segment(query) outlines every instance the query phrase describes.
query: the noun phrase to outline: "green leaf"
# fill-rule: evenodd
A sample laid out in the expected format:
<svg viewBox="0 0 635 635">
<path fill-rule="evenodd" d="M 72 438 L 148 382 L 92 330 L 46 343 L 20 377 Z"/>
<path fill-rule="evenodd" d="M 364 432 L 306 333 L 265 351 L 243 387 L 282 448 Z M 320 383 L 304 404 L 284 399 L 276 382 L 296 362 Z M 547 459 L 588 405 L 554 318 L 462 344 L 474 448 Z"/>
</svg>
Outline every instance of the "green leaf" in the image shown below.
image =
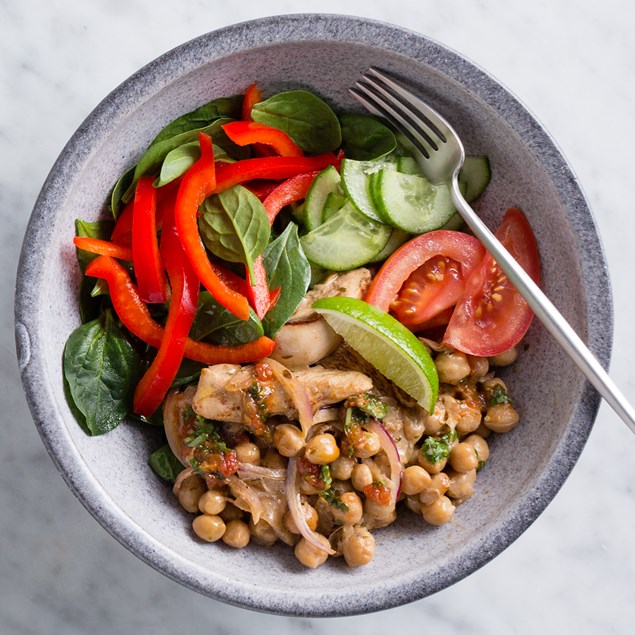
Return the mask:
<svg viewBox="0 0 635 635">
<path fill-rule="evenodd" d="M 108 310 L 99 318 L 81 326 L 72 333 L 65 346 L 63 360 L 64 373 L 73 403 L 85 418 L 85 425 L 92 435 L 99 435 L 114 429 L 124 418 L 130 407 L 133 393 L 141 368 L 140 357 L 125 337 Z"/>
<path fill-rule="evenodd" d="M 373 160 L 388 154 L 397 148 L 397 139 L 390 129 L 373 117 L 355 114 L 345 114 L 340 117 L 342 136 L 342 147 L 347 158 L 362 161 Z"/>
<path fill-rule="evenodd" d="M 242 94 L 230 97 L 224 97 L 215 99 L 203 105 L 191 112 L 181 116 L 170 123 L 162 129 L 152 142 L 151 145 L 192 130 L 203 128 L 207 126 L 217 119 L 223 118 L 240 119 L 243 99 Z"/>
<path fill-rule="evenodd" d="M 122 206 L 122 198 L 124 194 L 132 184 L 134 177 L 136 166 L 133 166 L 121 175 L 112 191 L 110 206 L 113 217 L 117 219 L 120 213 Z"/>
<path fill-rule="evenodd" d="M 297 227 L 294 223 L 290 223 L 282 234 L 268 246 L 263 255 L 263 263 L 268 275 L 269 289 L 281 288 L 281 294 L 276 304 L 266 315 L 262 321 L 266 335 L 273 336 L 291 316 L 306 293 L 311 279 L 311 267 L 301 247 Z"/>
<path fill-rule="evenodd" d="M 203 242 L 209 250 L 219 258 L 232 262 L 238 262 L 246 265 L 253 281 L 253 262 L 265 249 L 270 237 L 270 226 L 266 212 L 262 203 L 252 192 L 239 185 L 207 198 L 199 209 L 202 213 L 199 222 L 199 228 Z"/>
<path fill-rule="evenodd" d="M 154 186 L 158 188 L 169 183 L 183 175 L 200 157 L 200 142 L 197 140 L 182 145 L 169 152 L 166 156 L 161 167 L 160 176 L 154 181 Z M 232 161 L 225 150 L 213 143 L 214 159 L 217 161 Z"/>
<path fill-rule="evenodd" d="M 322 100 L 312 93 L 300 90 L 295 90 L 277 94 L 266 100 L 254 105 L 251 115 L 254 121 L 274 127 L 287 133 L 298 146 L 306 152 L 319 153 L 334 151 L 340 146 L 342 139 L 340 124 L 332 109 Z"/>
<path fill-rule="evenodd" d="M 91 222 L 84 221 L 80 219 L 75 219 L 75 235 L 79 237 L 85 237 L 106 240 L 110 240 L 114 226 L 113 220 L 103 220 Z M 77 249 L 77 260 L 83 273 L 87 265 L 98 256 L 95 254 L 84 250 Z"/>
<path fill-rule="evenodd" d="M 263 326 L 255 313 L 251 308 L 248 320 L 242 320 L 220 305 L 209 292 L 203 291 L 200 295 L 196 314 L 190 332 L 190 337 L 197 340 L 205 340 L 217 345 L 236 346 L 247 343 L 264 335 Z"/>
<path fill-rule="evenodd" d="M 174 454 L 168 444 L 166 444 L 151 454 L 148 460 L 149 465 L 158 476 L 169 483 L 174 484 L 181 471 L 185 468 Z"/>
<path fill-rule="evenodd" d="M 511 404 L 512 402 L 511 398 L 508 395 L 504 387 L 499 384 L 496 384 L 493 389 L 491 395 L 488 405 L 490 408 L 496 405 L 507 404 Z"/>
</svg>

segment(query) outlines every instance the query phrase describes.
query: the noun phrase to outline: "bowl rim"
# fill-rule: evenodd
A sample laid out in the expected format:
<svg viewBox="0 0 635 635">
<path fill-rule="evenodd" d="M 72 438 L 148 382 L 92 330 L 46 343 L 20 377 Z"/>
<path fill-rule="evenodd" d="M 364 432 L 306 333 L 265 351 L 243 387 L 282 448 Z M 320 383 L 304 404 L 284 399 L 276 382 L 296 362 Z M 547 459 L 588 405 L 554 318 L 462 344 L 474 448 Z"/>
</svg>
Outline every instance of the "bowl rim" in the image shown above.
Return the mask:
<svg viewBox="0 0 635 635">
<path fill-rule="evenodd" d="M 180 45 L 147 64 L 107 95 L 82 123 L 60 153 L 39 194 L 26 231 L 17 272 L 15 304 L 15 336 L 20 371 L 27 401 L 41 438 L 67 485 L 96 519 L 116 539 L 139 558 L 177 582 L 210 597 L 238 606 L 271 613 L 299 616 L 339 616 L 359 614 L 391 608 L 425 597 L 457 582 L 487 563 L 520 536 L 549 504 L 572 470 L 590 434 L 600 403 L 600 397 L 587 382 L 563 436 L 539 478 L 488 536 L 488 548 L 468 550 L 460 564 L 429 581 L 414 575 L 387 585 L 384 594 L 371 587 L 344 602 L 339 597 L 279 594 L 219 577 L 161 544 L 119 509 L 85 464 L 65 425 L 60 425 L 61 415 L 51 388 L 39 382 L 48 367 L 39 342 L 37 278 L 46 258 L 46 219 L 54 214 L 57 200 L 64 199 L 78 162 L 86 163 L 91 156 L 83 142 L 99 129 L 102 136 L 115 129 L 126 116 L 127 107 L 137 105 L 178 77 L 218 58 L 252 48 L 288 42 L 334 41 L 371 46 L 377 33 L 382 33 L 382 47 L 430 67 L 462 85 L 507 121 L 542 164 L 568 211 L 579 243 L 581 273 L 588 310 L 586 326 L 588 346 L 606 369 L 609 365 L 613 333 L 613 309 L 607 264 L 595 221 L 576 178 L 551 137 L 522 103 L 499 82 L 463 56 L 422 34 L 380 21 L 348 15 L 307 13 L 266 17 L 235 24 L 202 35 Z"/>
</svg>

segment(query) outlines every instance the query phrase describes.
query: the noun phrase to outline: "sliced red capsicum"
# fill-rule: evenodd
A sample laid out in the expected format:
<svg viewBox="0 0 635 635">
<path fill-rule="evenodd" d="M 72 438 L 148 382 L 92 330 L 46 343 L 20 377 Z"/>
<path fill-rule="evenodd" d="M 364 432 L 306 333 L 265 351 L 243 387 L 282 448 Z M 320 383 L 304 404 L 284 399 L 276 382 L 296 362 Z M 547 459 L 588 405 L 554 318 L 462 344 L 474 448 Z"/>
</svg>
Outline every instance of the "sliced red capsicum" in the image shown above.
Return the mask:
<svg viewBox="0 0 635 635">
<path fill-rule="evenodd" d="M 243 121 L 252 121 L 251 112 L 254 105 L 262 100 L 262 94 L 256 83 L 254 83 L 248 87 L 245 93 L 242 106 L 242 117 Z"/>
<path fill-rule="evenodd" d="M 198 207 L 215 189 L 216 181 L 212 141 L 208 135 L 201 133 L 199 139 L 201 154 L 199 159 L 184 176 L 177 195 L 175 210 L 175 224 L 181 244 L 190 262 L 200 281 L 219 303 L 239 318 L 245 320 L 249 318 L 249 305 L 246 298 L 232 289 L 223 282 L 208 257 L 199 234 L 197 219 Z"/>
<path fill-rule="evenodd" d="M 77 248 L 99 255 L 109 256 L 130 262 L 132 262 L 133 258 L 132 250 L 128 247 L 122 246 L 109 241 L 93 238 L 76 236 L 73 241 Z"/>
<path fill-rule="evenodd" d="M 102 255 L 88 264 L 85 275 L 103 279 L 108 283 L 110 296 L 115 311 L 126 328 L 144 342 L 158 349 L 164 336 L 164 329 L 152 319 L 147 307 L 140 298 L 138 291 L 126 269 L 112 257 Z M 269 355 L 273 350 L 275 343 L 267 337 L 261 337 L 246 344 L 234 347 L 209 344 L 188 338 L 185 347 L 185 357 L 209 365 L 221 363 L 247 363 L 257 361 Z"/>
<path fill-rule="evenodd" d="M 168 287 L 159 250 L 157 235 L 156 219 L 157 199 L 156 190 L 153 185 L 153 177 L 140 177 L 136 187 L 132 219 L 132 246 L 133 264 L 139 292 L 143 300 L 148 303 L 163 303 L 167 301 L 168 295 Z"/>
<path fill-rule="evenodd" d="M 285 206 L 306 198 L 307 193 L 316 176 L 320 171 L 315 171 L 299 174 L 286 180 L 269 193 L 263 202 L 270 223 L 273 223 L 277 215 Z"/>
<path fill-rule="evenodd" d="M 303 152 L 285 132 L 267 125 L 251 121 L 234 121 L 222 126 L 222 129 L 233 142 L 240 146 L 250 145 L 258 143 L 266 145 L 272 148 L 278 155 L 288 157 L 298 157 L 303 156 Z"/>
</svg>

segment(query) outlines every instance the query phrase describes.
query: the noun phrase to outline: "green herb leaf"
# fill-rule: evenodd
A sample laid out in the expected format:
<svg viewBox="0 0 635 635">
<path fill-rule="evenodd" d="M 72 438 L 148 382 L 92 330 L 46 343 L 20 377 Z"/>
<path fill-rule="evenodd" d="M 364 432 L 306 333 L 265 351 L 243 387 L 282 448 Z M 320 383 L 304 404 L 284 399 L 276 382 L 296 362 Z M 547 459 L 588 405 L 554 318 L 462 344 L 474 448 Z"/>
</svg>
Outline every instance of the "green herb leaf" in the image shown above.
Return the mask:
<svg viewBox="0 0 635 635">
<path fill-rule="evenodd" d="M 295 90 L 277 94 L 270 98 L 255 105 L 252 110 L 252 117 L 254 121 L 274 127 L 287 133 L 298 146 L 307 152 L 322 153 L 336 150 L 340 146 L 342 139 L 340 124 L 332 109 L 322 100 L 312 93 L 300 90 Z"/>
<path fill-rule="evenodd" d="M 206 367 L 206 365 L 186 358 L 184 358 L 177 372 L 177 374 L 170 387 L 173 388 L 177 388 L 193 384 L 198 382 L 202 368 Z"/>
<path fill-rule="evenodd" d="M 342 147 L 347 158 L 362 161 L 366 161 L 376 159 L 388 154 L 397 148 L 397 139 L 391 130 L 378 120 L 370 116 L 354 114 L 345 114 L 340 117 L 342 136 Z"/>
<path fill-rule="evenodd" d="M 124 336 L 108 310 L 99 318 L 81 326 L 72 333 L 65 346 L 63 361 L 64 373 L 73 402 L 85 418 L 86 427 L 92 435 L 103 434 L 115 428 L 124 418 L 131 404 L 132 395 L 140 373 L 141 366 L 138 354 Z"/>
<path fill-rule="evenodd" d="M 263 320 L 263 325 L 266 335 L 273 336 L 284 325 L 294 312 L 306 293 L 311 277 L 311 267 L 302 249 L 298 235 L 298 229 L 294 223 L 290 223 L 282 234 L 275 240 L 271 242 L 263 254 L 263 262 L 267 275 L 270 289 L 281 288 L 281 294 L 275 306 L 266 315 Z"/>
<path fill-rule="evenodd" d="M 253 193 L 241 186 L 237 185 L 219 194 L 207 198 L 199 209 L 202 213 L 198 223 L 202 239 L 208 249 L 218 257 L 231 262 L 240 262 L 246 265 L 253 281 L 253 262 L 263 251 L 267 245 L 270 235 L 270 225 L 263 204 Z"/>
<path fill-rule="evenodd" d="M 121 175 L 113 189 L 111 196 L 110 206 L 113 217 L 117 219 L 120 213 L 122 206 L 122 199 L 126 191 L 131 187 L 134 177 L 136 166 L 133 166 Z"/>
<path fill-rule="evenodd" d="M 229 449 L 221 437 L 214 421 L 208 420 L 197 414 L 197 425 L 190 435 L 184 438 L 184 442 L 188 447 L 193 448 L 198 446 L 204 443 L 209 442 L 214 446 L 215 450 L 226 453 Z"/>
<path fill-rule="evenodd" d="M 339 510 L 345 512 L 349 512 L 349 507 L 342 501 L 340 497 L 337 493 L 332 487 L 320 493 L 320 496 L 326 500 L 330 505 Z"/>
<path fill-rule="evenodd" d="M 183 175 L 200 157 L 200 144 L 198 140 L 186 143 L 170 151 L 166 156 L 161 167 L 160 175 L 154 182 L 155 187 L 161 187 L 169 183 Z M 228 156 L 225 150 L 213 143 L 214 160 L 226 160 L 233 161 Z"/>
<path fill-rule="evenodd" d="M 378 396 L 371 393 L 362 393 L 346 399 L 345 407 L 354 407 L 370 417 L 381 420 L 386 417 L 391 407 Z"/>
<path fill-rule="evenodd" d="M 511 404 L 512 402 L 505 389 L 500 384 L 496 384 L 493 389 L 491 395 L 488 405 L 491 407 L 496 405 L 505 404 Z"/>
<path fill-rule="evenodd" d="M 80 219 L 75 219 L 75 236 L 93 238 L 104 240 L 109 240 L 114 227 L 113 221 L 109 220 L 103 220 L 91 222 L 84 221 Z M 88 265 L 93 259 L 98 257 L 96 254 L 79 249 L 77 249 L 77 260 L 83 273 Z"/>
<path fill-rule="evenodd" d="M 448 458 L 452 445 L 457 438 L 457 434 L 455 430 L 450 430 L 449 432 L 441 436 L 428 436 L 423 442 L 420 450 L 424 458 L 431 463 L 438 463 Z"/>
<path fill-rule="evenodd" d="M 157 475 L 165 481 L 169 483 L 174 484 L 178 475 L 185 468 L 173 453 L 169 445 L 166 444 L 151 454 L 148 460 L 148 464 Z"/>
<path fill-rule="evenodd" d="M 200 295 L 196 314 L 190 332 L 192 338 L 198 340 L 205 340 L 218 345 L 236 346 L 250 342 L 264 335 L 263 326 L 251 308 L 248 320 L 241 320 L 219 304 L 208 291 L 203 291 Z"/>
<path fill-rule="evenodd" d="M 320 469 L 320 474 L 325 486 L 325 490 L 331 488 L 332 484 L 332 477 L 330 471 L 329 465 L 322 465 Z"/>
</svg>

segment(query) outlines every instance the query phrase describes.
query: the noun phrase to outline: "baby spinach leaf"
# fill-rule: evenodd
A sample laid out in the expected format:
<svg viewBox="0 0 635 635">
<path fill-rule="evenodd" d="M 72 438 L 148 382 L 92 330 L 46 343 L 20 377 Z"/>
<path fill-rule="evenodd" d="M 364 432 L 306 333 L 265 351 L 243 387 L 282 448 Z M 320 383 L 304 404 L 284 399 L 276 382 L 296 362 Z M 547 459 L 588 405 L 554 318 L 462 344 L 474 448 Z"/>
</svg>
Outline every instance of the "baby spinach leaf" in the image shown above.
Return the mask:
<svg viewBox="0 0 635 635">
<path fill-rule="evenodd" d="M 84 221 L 80 219 L 75 219 L 75 236 L 82 237 L 95 238 L 105 240 L 109 240 L 114 227 L 113 221 L 109 220 L 103 220 L 91 222 Z M 79 249 L 77 249 L 77 260 L 83 273 L 86 267 L 91 261 L 97 257 L 96 254 Z"/>
<path fill-rule="evenodd" d="M 113 318 L 112 313 L 108 309 L 98 318 L 81 326 L 72 333 L 65 346 L 63 360 L 64 373 L 74 405 L 84 415 L 86 427 L 92 435 L 99 435 L 114 429 L 123 419 L 128 411 L 141 366 L 139 356 L 125 337 Z"/>
<path fill-rule="evenodd" d="M 248 320 L 241 320 L 219 304 L 208 291 L 203 291 L 200 295 L 196 315 L 190 331 L 190 336 L 197 340 L 205 340 L 218 345 L 236 346 L 247 343 L 261 337 L 264 333 L 262 324 L 251 308 Z"/>
<path fill-rule="evenodd" d="M 294 90 L 277 94 L 266 100 L 254 105 L 252 112 L 252 117 L 254 121 L 274 127 L 287 133 L 300 148 L 307 152 L 318 153 L 333 151 L 339 147 L 342 139 L 339 121 L 330 107 L 322 100 L 312 93 L 300 90 Z"/>
<path fill-rule="evenodd" d="M 393 151 L 397 146 L 397 140 L 392 131 L 382 123 L 370 116 L 354 114 L 345 114 L 340 117 L 342 136 L 342 147 L 347 158 L 362 161 L 377 159 Z"/>
<path fill-rule="evenodd" d="M 189 131 L 205 127 L 211 123 L 216 119 L 223 118 L 240 119 L 243 99 L 242 94 L 230 97 L 224 97 L 215 99 L 203 105 L 191 112 L 181 116 L 170 123 L 162 129 L 152 142 L 154 144 Z"/>
<path fill-rule="evenodd" d="M 207 198 L 200 207 L 199 227 L 202 239 L 207 248 L 219 258 L 232 262 L 239 262 L 246 265 L 253 280 L 253 262 L 265 249 L 270 237 L 270 225 L 263 204 L 252 192 L 239 185 Z"/>
<path fill-rule="evenodd" d="M 170 151 L 166 156 L 163 162 L 159 176 L 153 184 L 157 188 L 167 184 L 183 175 L 200 157 L 200 145 L 198 139 L 184 144 Z M 232 161 L 228 156 L 226 151 L 213 143 L 214 160 L 227 160 Z"/>
<path fill-rule="evenodd" d="M 165 481 L 169 483 L 174 484 L 178 475 L 185 468 L 173 453 L 169 445 L 166 444 L 151 454 L 148 460 L 148 464 L 157 475 Z"/>
<path fill-rule="evenodd" d="M 122 199 L 124 194 L 132 184 L 136 166 L 133 166 L 121 175 L 114 187 L 111 196 L 110 206 L 113 217 L 117 219 L 120 213 L 122 206 Z"/>
<path fill-rule="evenodd" d="M 182 361 L 176 376 L 171 384 L 170 388 L 176 388 L 193 384 L 198 382 L 201 370 L 207 365 L 185 358 Z"/>
<path fill-rule="evenodd" d="M 263 263 L 268 275 L 268 281 L 270 289 L 281 288 L 281 293 L 276 305 L 264 316 L 263 325 L 266 334 L 270 336 L 274 335 L 293 313 L 306 293 L 311 277 L 311 267 L 301 247 L 297 227 L 294 223 L 290 223 L 281 235 L 269 245 L 263 254 Z"/>
</svg>

